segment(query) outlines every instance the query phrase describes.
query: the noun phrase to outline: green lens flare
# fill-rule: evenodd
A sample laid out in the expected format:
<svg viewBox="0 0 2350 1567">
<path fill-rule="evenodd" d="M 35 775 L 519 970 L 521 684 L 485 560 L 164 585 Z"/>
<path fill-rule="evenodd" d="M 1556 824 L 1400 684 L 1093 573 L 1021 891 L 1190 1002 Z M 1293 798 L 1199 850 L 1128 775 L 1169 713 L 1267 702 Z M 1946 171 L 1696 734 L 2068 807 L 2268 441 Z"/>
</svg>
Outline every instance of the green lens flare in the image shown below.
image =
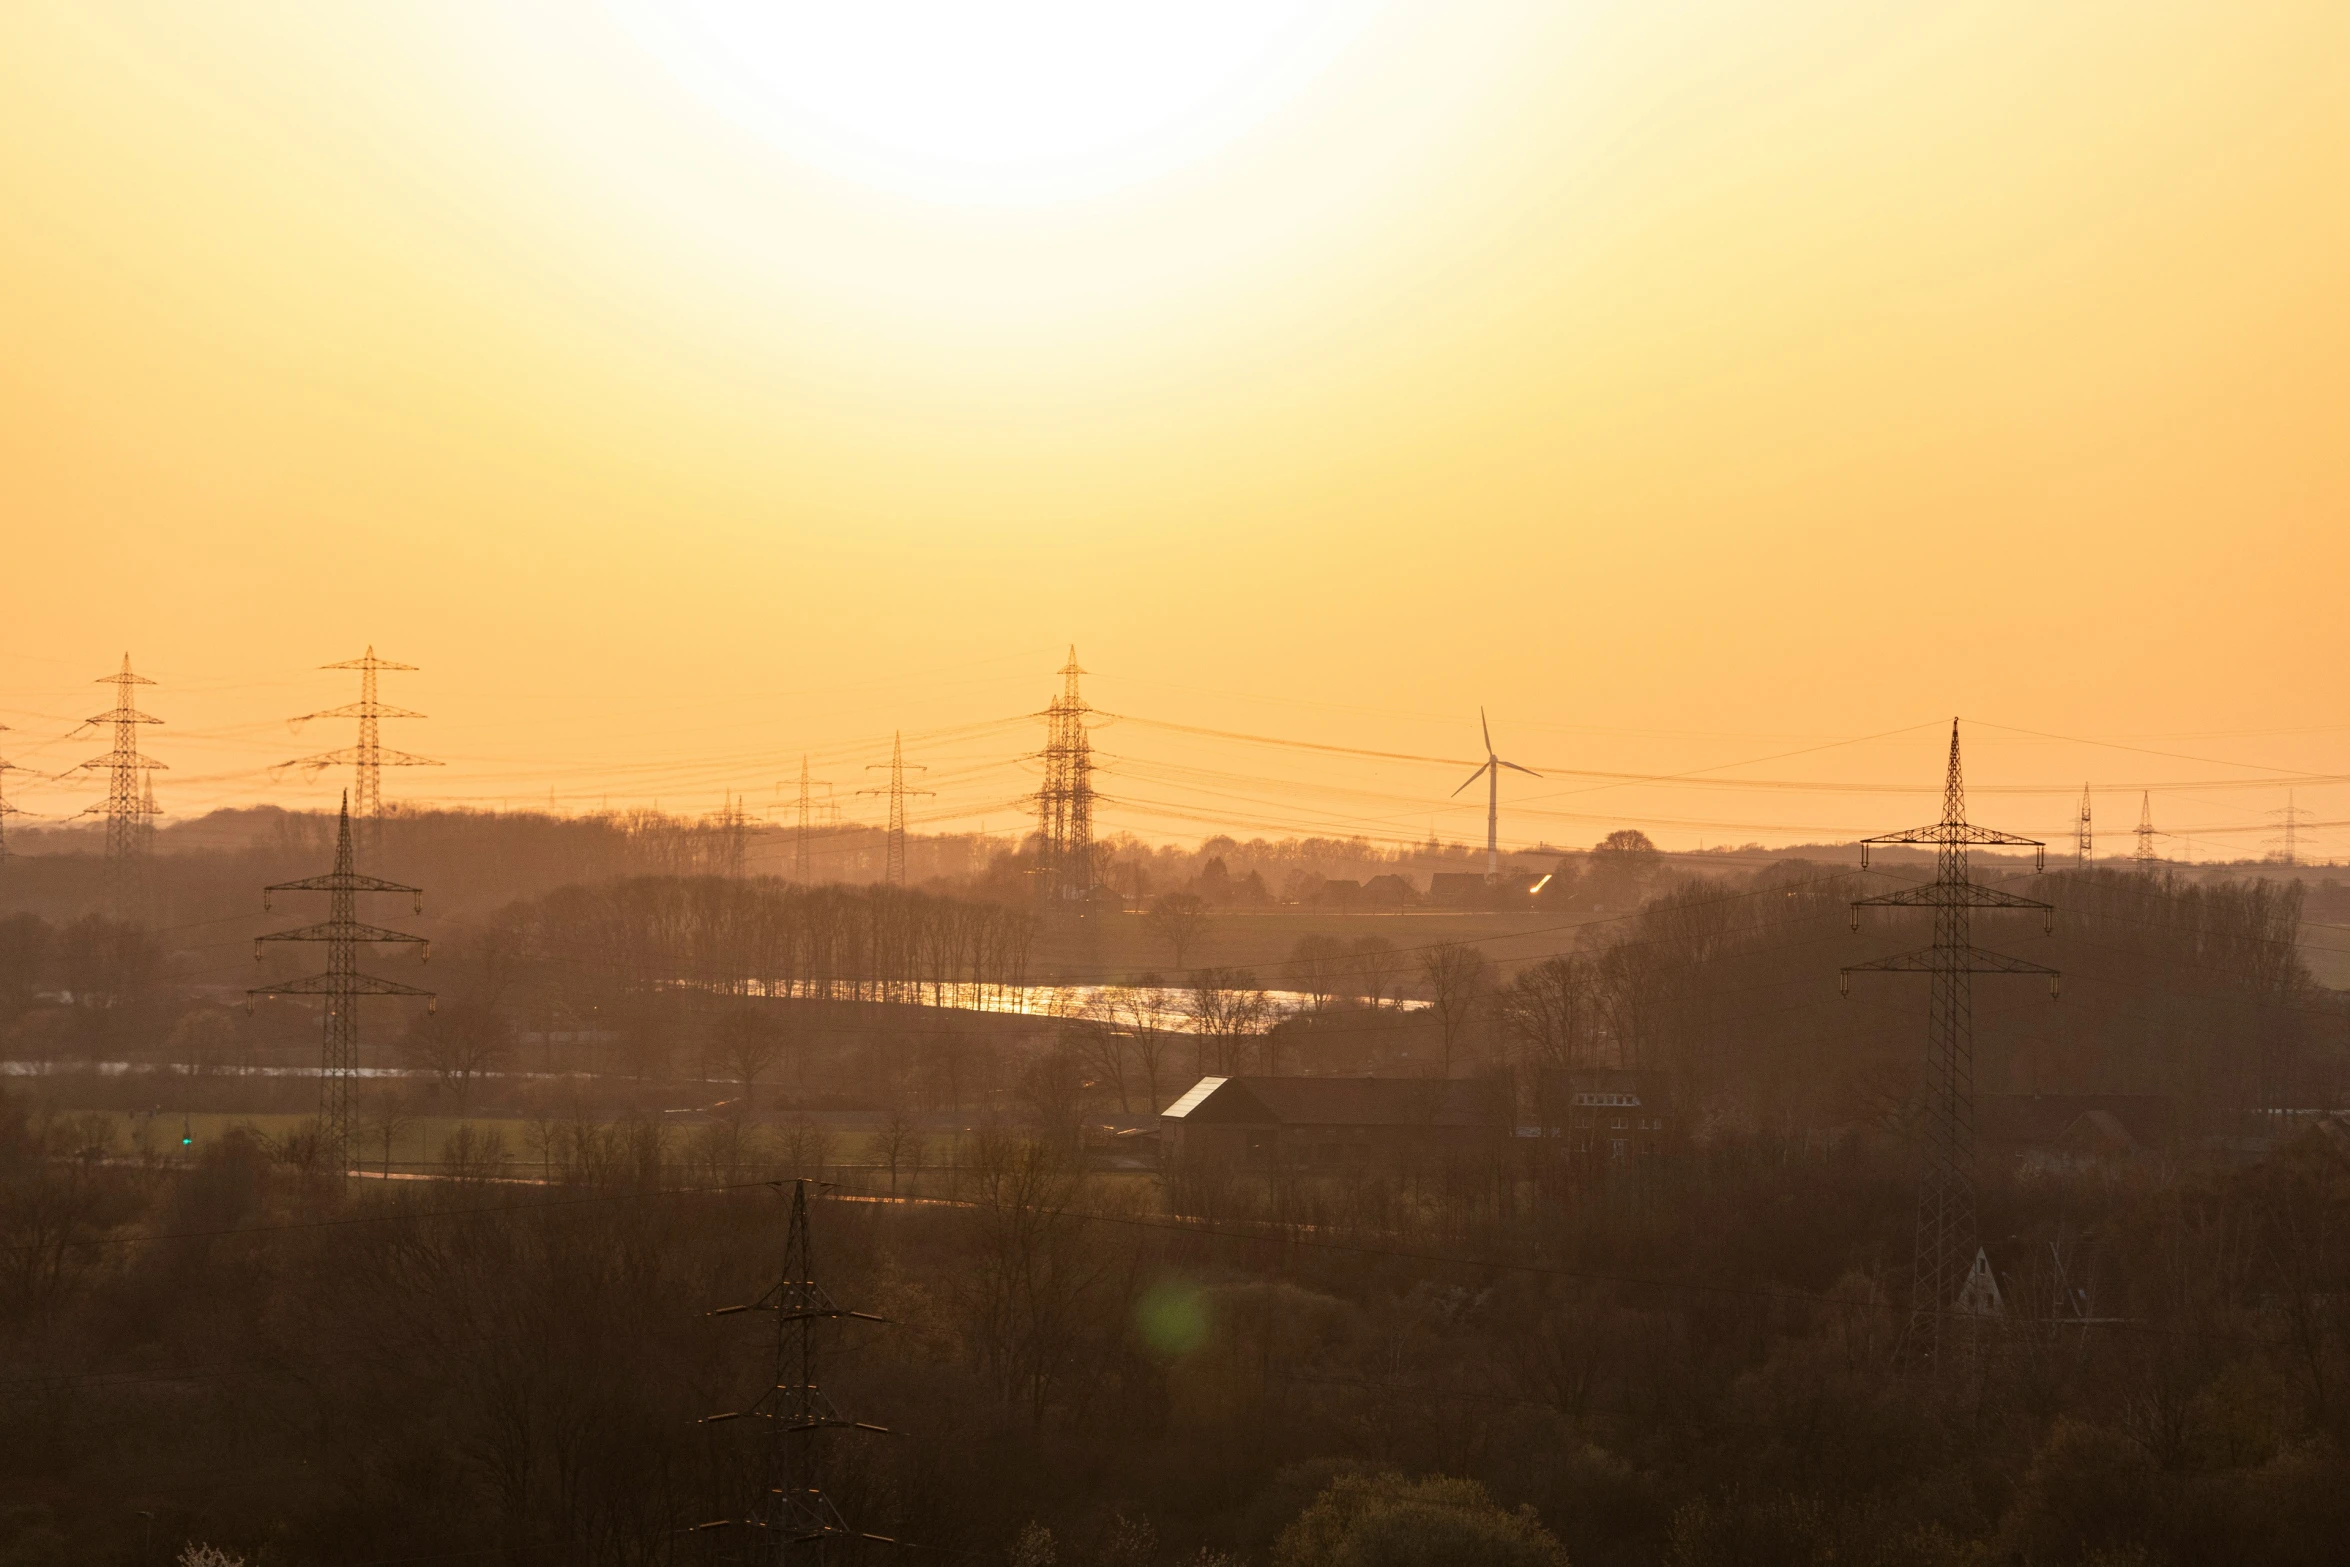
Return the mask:
<svg viewBox="0 0 2350 1567">
<path fill-rule="evenodd" d="M 1189 1283 L 1169 1282 L 1153 1286 L 1138 1305 L 1137 1321 L 1144 1340 L 1153 1351 L 1168 1358 L 1180 1358 L 1195 1350 L 1204 1339 L 1209 1325 L 1204 1295 Z"/>
</svg>

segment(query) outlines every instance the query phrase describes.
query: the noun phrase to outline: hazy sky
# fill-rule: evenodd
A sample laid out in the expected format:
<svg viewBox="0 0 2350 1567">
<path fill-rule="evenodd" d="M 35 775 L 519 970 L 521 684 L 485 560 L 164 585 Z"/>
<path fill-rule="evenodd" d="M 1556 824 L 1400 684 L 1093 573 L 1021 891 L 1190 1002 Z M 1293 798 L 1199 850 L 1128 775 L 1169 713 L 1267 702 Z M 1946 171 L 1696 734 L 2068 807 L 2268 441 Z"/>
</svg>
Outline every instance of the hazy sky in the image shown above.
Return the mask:
<svg viewBox="0 0 2350 1567">
<path fill-rule="evenodd" d="M 171 5 L 15 0 L 0 9 L 0 718 L 0 753 L 50 772 L 104 746 L 65 734 L 126 648 L 149 676 L 165 808 L 322 798 L 325 781 L 258 769 L 346 737 L 281 721 L 352 694 L 311 667 L 375 647 L 424 668 L 385 692 L 432 715 L 386 736 L 452 765 L 393 781 L 391 795 L 709 807 L 730 787 L 765 805 L 805 750 L 846 791 L 899 727 L 937 774 L 936 815 L 1010 828 L 1039 727 L 1004 721 L 1041 707 L 1072 641 L 1102 707 L 1143 719 L 1413 755 L 1473 758 L 1481 702 L 1505 754 L 1539 768 L 1678 773 L 1886 735 L 1736 769 L 1733 778 L 1917 786 L 1913 795 L 1513 779 L 1505 838 L 1584 843 L 1621 820 L 1677 845 L 1874 831 L 1930 816 L 1948 715 L 1968 715 L 1978 781 L 1984 820 L 2056 833 L 2089 778 L 2108 834 L 2135 823 L 2141 787 L 2197 854 L 2255 851 L 2283 785 L 2191 791 L 2183 783 L 2350 772 L 2350 620 L 2350 7 L 2334 4 L 1440 4 L 882 7 L 877 24 L 756 26 L 750 0 Z M 1111 828 L 1482 835 L 1455 768 L 1221 741 L 1133 721 L 1103 729 Z M 16 773 L 10 799 L 58 816 L 94 790 Z M 2322 821 L 2350 820 L 2350 786 L 2301 787 Z"/>
</svg>

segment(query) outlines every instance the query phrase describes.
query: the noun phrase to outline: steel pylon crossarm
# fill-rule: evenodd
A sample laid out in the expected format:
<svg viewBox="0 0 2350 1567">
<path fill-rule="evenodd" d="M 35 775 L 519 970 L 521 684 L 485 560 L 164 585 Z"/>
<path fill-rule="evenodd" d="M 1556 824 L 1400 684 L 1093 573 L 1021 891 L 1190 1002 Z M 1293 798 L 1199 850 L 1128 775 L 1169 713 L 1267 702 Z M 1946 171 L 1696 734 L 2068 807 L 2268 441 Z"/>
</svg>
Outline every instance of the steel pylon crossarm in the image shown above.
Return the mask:
<svg viewBox="0 0 2350 1567">
<path fill-rule="evenodd" d="M 1955 949 L 1931 947 L 1844 967 L 1839 973 L 1848 980 L 1850 974 L 1870 972 L 1901 973 L 1923 973 L 2010 974 L 2050 977 L 2052 996 L 2061 977 L 2060 970 L 1971 945 Z"/>
</svg>

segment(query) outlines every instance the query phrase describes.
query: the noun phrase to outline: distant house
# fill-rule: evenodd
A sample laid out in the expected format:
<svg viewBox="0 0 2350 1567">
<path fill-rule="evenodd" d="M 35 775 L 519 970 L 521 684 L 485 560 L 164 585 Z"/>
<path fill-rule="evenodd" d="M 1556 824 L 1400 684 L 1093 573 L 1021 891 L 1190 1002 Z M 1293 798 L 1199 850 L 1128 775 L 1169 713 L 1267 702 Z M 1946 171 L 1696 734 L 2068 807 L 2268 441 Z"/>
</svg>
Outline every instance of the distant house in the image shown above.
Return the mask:
<svg viewBox="0 0 2350 1567">
<path fill-rule="evenodd" d="M 1679 1130 L 1672 1093 L 1660 1073 L 1627 1069 L 1549 1069 L 1542 1072 L 1537 1085 L 1542 1137 L 1558 1140 L 1567 1153 L 1623 1161 L 1652 1156 L 1669 1146 Z"/>
<path fill-rule="evenodd" d="M 1997 1094 L 1977 1096 L 1976 1137 L 1984 1151 L 2033 1167 L 2070 1167 L 2135 1160 L 2171 1150 L 2177 1137 L 2177 1107 L 2171 1098 L 2157 1095 Z"/>
<path fill-rule="evenodd" d="M 1397 873 L 1384 873 L 1369 879 L 1363 884 L 1360 902 L 1367 906 L 1397 908 L 1412 906 L 1420 901 L 1419 894 L 1408 879 Z"/>
<path fill-rule="evenodd" d="M 1442 906 L 1476 908 L 1503 906 L 1512 902 L 1524 903 L 1538 878 L 1534 873 L 1509 868 L 1490 881 L 1483 873 L 1437 872 L 1430 877 L 1429 901 Z"/>
<path fill-rule="evenodd" d="M 1362 899 L 1364 888 L 1358 879 L 1327 879 L 1322 881 L 1310 900 L 1317 905 L 1342 909 L 1351 908 Z"/>
<path fill-rule="evenodd" d="M 1189 1162 L 1225 1167 L 1337 1172 L 1429 1157 L 1462 1156 L 1493 1157 L 1508 1146 L 1510 1111 L 1506 1088 L 1483 1079 L 1335 1077 L 1203 1077 L 1161 1115 L 1163 1156 L 1171 1168 Z"/>
</svg>

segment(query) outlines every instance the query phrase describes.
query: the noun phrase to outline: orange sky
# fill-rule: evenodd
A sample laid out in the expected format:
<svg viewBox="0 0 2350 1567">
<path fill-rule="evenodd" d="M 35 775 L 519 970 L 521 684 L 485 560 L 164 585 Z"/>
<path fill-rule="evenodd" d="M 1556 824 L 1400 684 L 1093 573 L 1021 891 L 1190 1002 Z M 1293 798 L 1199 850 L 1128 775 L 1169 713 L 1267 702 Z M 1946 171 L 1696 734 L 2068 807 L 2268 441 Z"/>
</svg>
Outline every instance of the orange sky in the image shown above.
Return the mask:
<svg viewBox="0 0 2350 1567">
<path fill-rule="evenodd" d="M 2086 777 L 2116 835 L 2148 786 L 2183 855 L 2255 852 L 2289 773 L 2350 774 L 2342 594 L 2350 548 L 2350 10 L 2338 5 L 1399 4 L 1365 10 L 1328 58 L 1211 145 L 1075 193 L 954 196 L 841 168 L 715 99 L 614 8 L 540 0 L 378 6 L 20 0 L 0 10 L 0 516 L 0 754 L 49 772 L 104 747 L 67 734 L 126 647 L 146 674 L 167 811 L 252 799 L 316 804 L 327 784 L 263 767 L 343 739 L 281 720 L 351 694 L 310 667 L 376 647 L 425 668 L 385 692 L 432 715 L 386 738 L 452 763 L 389 789 L 412 799 L 766 804 L 804 750 L 846 788 L 899 727 L 939 775 L 935 819 L 1010 828 L 1033 726 L 946 732 L 1036 710 L 1074 640 L 1101 706 L 1137 717 L 1400 753 L 1472 758 L 1482 702 L 1505 753 L 1536 767 L 1679 773 L 1894 732 L 1727 773 L 1819 785 L 1915 784 L 1915 795 L 1515 780 L 1505 840 L 1586 843 L 1620 820 L 1676 845 L 1848 835 L 1929 816 L 1947 715 L 1975 718 L 1974 774 L 1986 821 L 2056 834 Z M 1130 723 L 1103 730 L 1113 828 L 1482 835 L 1453 768 L 1276 749 Z M 9 798 L 54 818 L 95 791 L 18 772 Z M 2300 787 L 2319 820 L 2350 821 L 2350 785 Z M 2317 852 L 2350 856 L 2350 827 L 2316 831 Z"/>
</svg>

